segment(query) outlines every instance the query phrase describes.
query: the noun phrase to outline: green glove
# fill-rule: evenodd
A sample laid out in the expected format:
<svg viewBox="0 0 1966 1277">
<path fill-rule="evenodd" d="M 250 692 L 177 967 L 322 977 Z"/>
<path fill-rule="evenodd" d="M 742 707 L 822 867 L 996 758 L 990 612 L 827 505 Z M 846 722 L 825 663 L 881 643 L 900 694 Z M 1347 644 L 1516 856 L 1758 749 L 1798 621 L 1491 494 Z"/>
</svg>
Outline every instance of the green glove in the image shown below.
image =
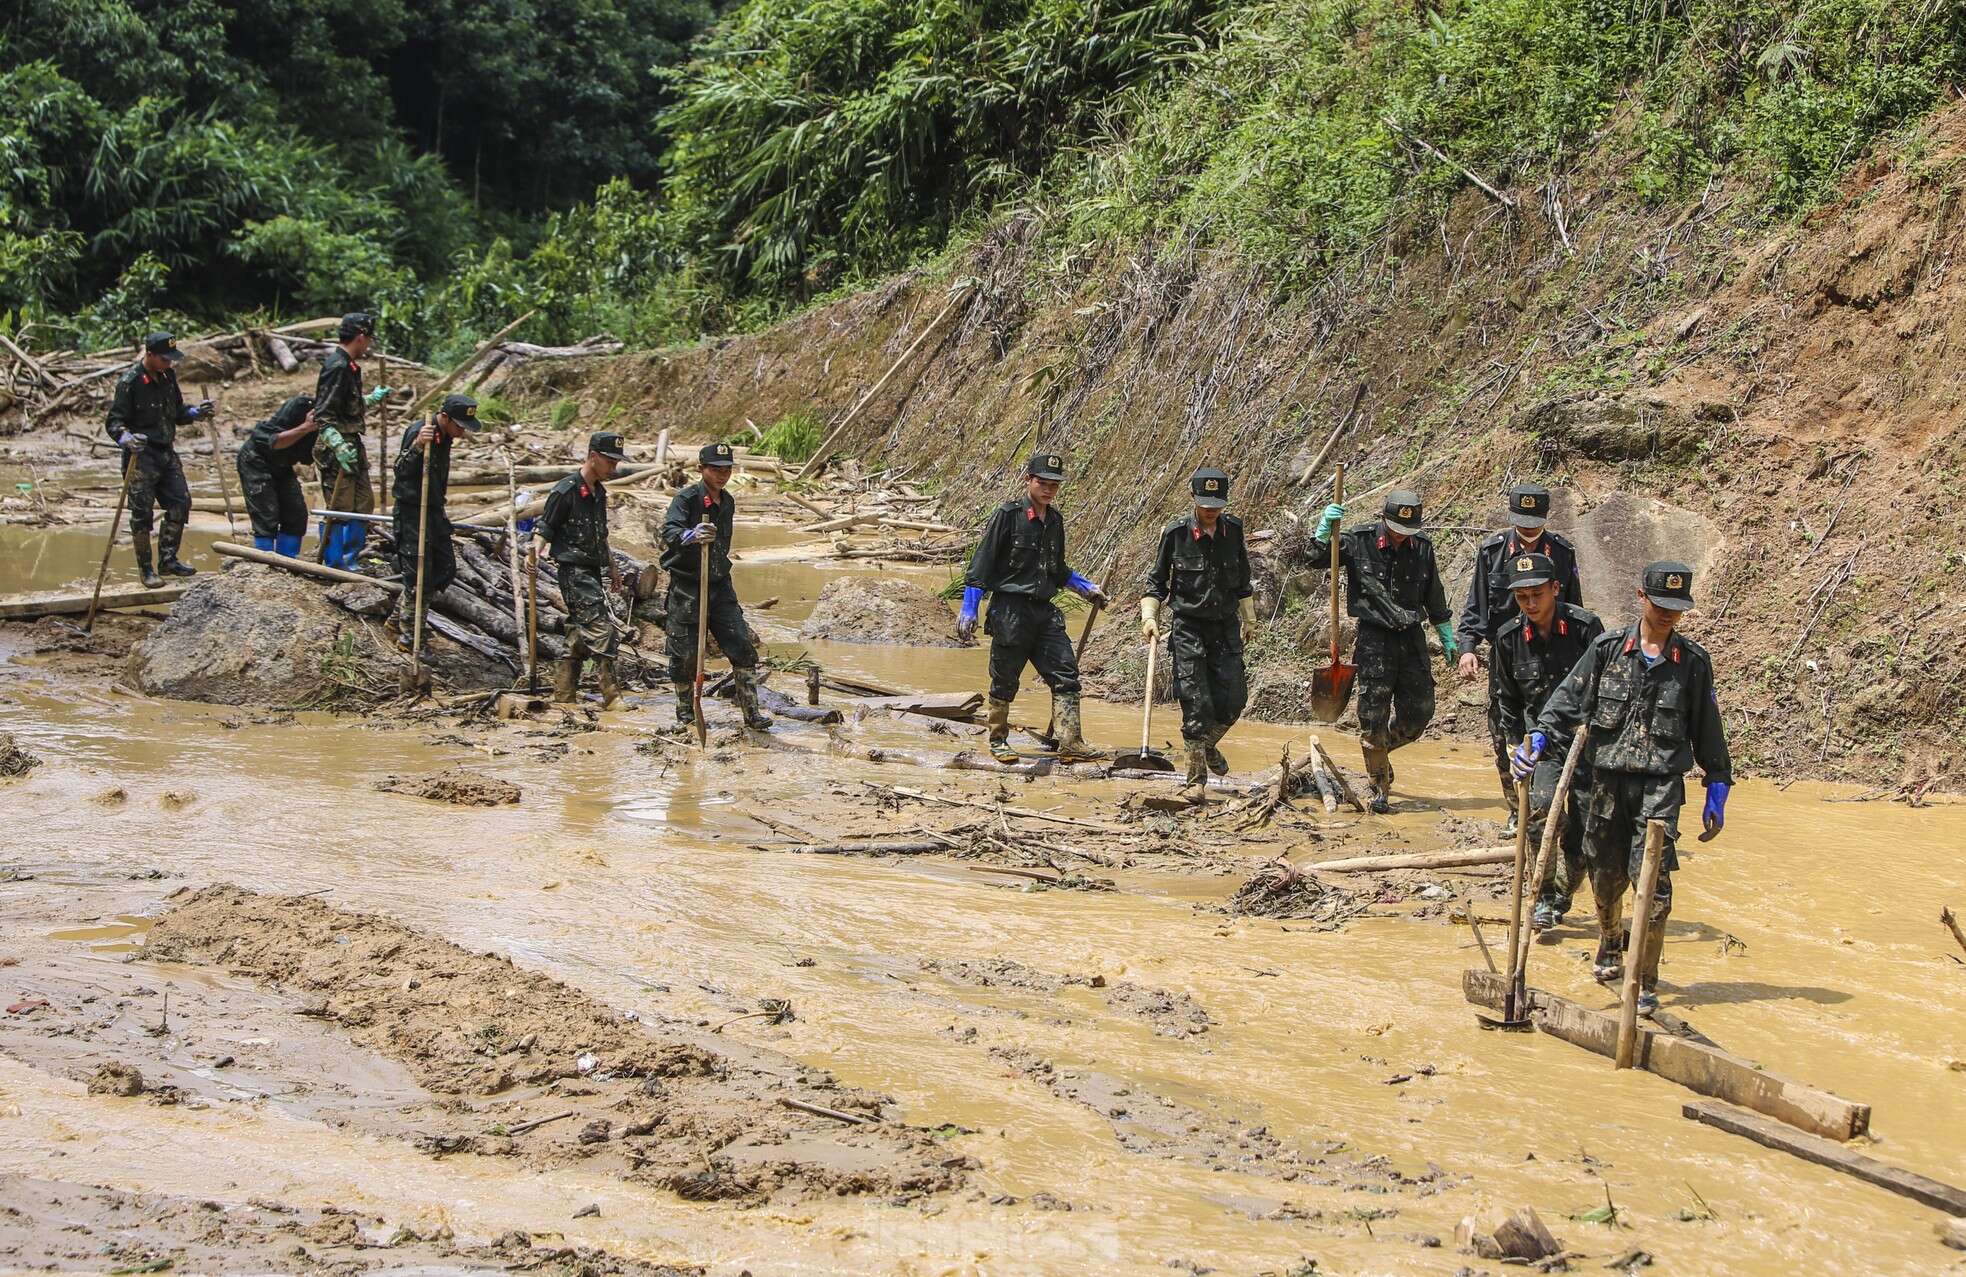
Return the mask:
<svg viewBox="0 0 1966 1277">
<path fill-rule="evenodd" d="M 366 405 L 373 406 L 379 403 L 392 392 L 392 388 L 385 386 L 379 386 L 368 394 L 364 401 Z"/>
<path fill-rule="evenodd" d="M 1438 622 L 1435 627 L 1441 642 L 1444 658 L 1451 662 L 1457 659 L 1459 652 L 1451 624 L 1447 622 Z"/>
<path fill-rule="evenodd" d="M 333 450 L 333 454 L 338 465 L 342 470 L 353 473 L 357 470 L 359 459 L 354 446 L 344 441 L 336 446 Z"/>
<path fill-rule="evenodd" d="M 1340 524 L 1346 507 L 1336 504 L 1326 506 L 1316 530 L 1316 540 L 1328 543 L 1331 533 Z"/>
</svg>

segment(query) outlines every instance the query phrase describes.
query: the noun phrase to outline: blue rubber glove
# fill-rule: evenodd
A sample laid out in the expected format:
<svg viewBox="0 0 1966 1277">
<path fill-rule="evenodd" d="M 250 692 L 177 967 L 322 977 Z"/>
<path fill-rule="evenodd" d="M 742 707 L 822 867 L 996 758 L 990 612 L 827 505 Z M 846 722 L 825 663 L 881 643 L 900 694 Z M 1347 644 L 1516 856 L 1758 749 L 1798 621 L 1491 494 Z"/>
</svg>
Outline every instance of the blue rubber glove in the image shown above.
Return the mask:
<svg viewBox="0 0 1966 1277">
<path fill-rule="evenodd" d="M 1447 622 L 1441 622 L 1436 624 L 1435 628 L 1441 642 L 1443 655 L 1447 661 L 1452 662 L 1456 660 L 1459 654 L 1459 648 L 1451 624 Z"/>
<path fill-rule="evenodd" d="M 1703 826 L 1709 835 L 1716 834 L 1723 828 L 1726 802 L 1730 791 L 1730 785 L 1726 782 L 1711 782 L 1706 787 L 1706 797 L 1702 814 Z"/>
<path fill-rule="evenodd" d="M 1548 740 L 1547 734 L 1539 730 L 1530 732 L 1526 744 L 1518 745 L 1510 757 L 1511 776 L 1518 781 L 1527 778 L 1534 770 L 1536 764 L 1546 751 Z"/>
<path fill-rule="evenodd" d="M 131 450 L 147 445 L 148 439 L 146 435 L 123 431 L 118 436 L 117 441 L 120 447 L 126 450 Z"/>
<path fill-rule="evenodd" d="M 1109 600 L 1104 591 L 1096 584 L 1074 570 L 1068 578 L 1067 588 L 1094 602 L 1103 608 L 1108 604 Z"/>
<path fill-rule="evenodd" d="M 186 419 L 191 420 L 198 420 L 210 415 L 215 410 L 215 406 L 208 400 L 186 408 Z"/>
<path fill-rule="evenodd" d="M 973 642 L 978 612 L 984 592 L 980 587 L 965 587 L 962 604 L 957 625 L 957 635 L 963 643 Z"/>
<path fill-rule="evenodd" d="M 1339 526 L 1345 511 L 1345 506 L 1330 503 L 1325 509 L 1316 530 L 1316 540 L 1328 544 L 1332 531 Z"/>
<path fill-rule="evenodd" d="M 684 544 L 696 544 L 704 540 L 715 541 L 717 533 L 715 524 L 707 521 L 689 528 L 681 539 Z"/>
</svg>

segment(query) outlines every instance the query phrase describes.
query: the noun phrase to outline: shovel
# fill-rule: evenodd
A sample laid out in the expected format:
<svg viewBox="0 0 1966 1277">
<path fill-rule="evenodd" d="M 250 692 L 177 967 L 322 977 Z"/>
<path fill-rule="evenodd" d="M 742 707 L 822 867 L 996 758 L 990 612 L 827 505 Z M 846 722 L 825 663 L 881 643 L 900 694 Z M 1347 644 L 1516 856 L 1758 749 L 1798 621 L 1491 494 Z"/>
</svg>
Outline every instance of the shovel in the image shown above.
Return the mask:
<svg viewBox="0 0 1966 1277">
<path fill-rule="evenodd" d="M 1158 641 L 1150 641 L 1142 713 L 1142 738 L 1139 752 L 1118 754 L 1113 763 L 1114 769 L 1172 772 L 1176 770 L 1174 764 L 1163 755 L 1152 750 L 1149 745 L 1158 648 Z"/>
<path fill-rule="evenodd" d="M 708 629 L 707 606 L 710 577 L 711 542 L 705 539 L 700 550 L 698 629 L 696 640 L 696 661 L 692 695 L 695 732 L 699 748 L 707 747 L 707 726 L 703 708 L 704 666 L 707 656 L 707 639 Z"/>
<path fill-rule="evenodd" d="M 1334 527 L 1330 543 L 1330 664 L 1314 673 L 1311 682 L 1311 714 L 1314 721 L 1335 722 L 1342 716 L 1351 698 L 1357 667 L 1342 661 L 1340 650 L 1340 622 L 1339 599 L 1341 556 L 1338 530 Z M 1337 468 L 1334 483 L 1333 503 L 1342 505 L 1344 468 L 1341 463 Z"/>
<path fill-rule="evenodd" d="M 404 693 L 420 696 L 430 688 L 431 680 L 421 663 L 424 629 L 426 584 L 428 576 L 427 552 L 429 475 L 430 471 L 430 444 L 425 442 L 421 473 L 415 594 L 413 606 L 412 668 L 403 675 L 401 689 Z M 423 423 L 426 427 L 431 423 L 427 416 Z"/>
<path fill-rule="evenodd" d="M 1526 938 L 1523 934 L 1522 911 L 1530 820 L 1530 783 L 1526 778 L 1516 782 L 1518 824 L 1512 877 L 1508 964 L 1510 982 L 1505 995 L 1503 1017 L 1499 1020 L 1476 1014 L 1483 1028 L 1520 1031 L 1532 1026 L 1517 975 L 1522 969 L 1521 960 Z"/>
<path fill-rule="evenodd" d="M 1092 603 L 1075 649 L 1075 661 L 1082 663 L 1089 637 L 1101 609 L 1097 603 Z M 1056 750 L 1056 704 L 1054 696 L 1051 715 L 1043 732 L 1031 731 L 1032 736 L 1047 750 Z"/>
</svg>

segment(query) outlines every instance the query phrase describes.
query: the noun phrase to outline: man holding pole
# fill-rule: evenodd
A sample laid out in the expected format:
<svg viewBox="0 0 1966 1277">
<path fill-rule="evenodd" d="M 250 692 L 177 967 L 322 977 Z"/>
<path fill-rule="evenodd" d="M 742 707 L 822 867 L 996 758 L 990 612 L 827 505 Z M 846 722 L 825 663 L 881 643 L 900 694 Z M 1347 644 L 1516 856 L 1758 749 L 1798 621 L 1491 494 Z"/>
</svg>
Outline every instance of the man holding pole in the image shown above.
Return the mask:
<svg viewBox="0 0 1966 1277">
<path fill-rule="evenodd" d="M 169 332 L 157 332 L 145 337 L 143 357 L 117 380 L 106 419 L 106 434 L 119 445 L 128 493 L 129 523 L 137 565 L 145 587 L 161 588 L 163 575 L 188 576 L 197 572 L 177 557 L 192 498 L 174 444 L 178 426 L 207 416 L 213 410 L 209 401 L 187 407 L 173 367 L 183 358 Z M 150 533 L 155 505 L 162 504 L 162 522 L 157 535 L 157 560 L 153 568 Z"/>
<path fill-rule="evenodd" d="M 401 439 L 392 482 L 393 524 L 397 564 L 402 577 L 401 604 L 403 611 L 397 644 L 405 651 L 414 650 L 415 629 L 429 609 L 429 599 L 453 583 L 457 570 L 446 501 L 453 442 L 481 429 L 475 400 L 459 393 L 447 396 L 435 418 L 408 424 Z M 418 577 L 422 578 L 422 614 L 418 609 Z"/>
<path fill-rule="evenodd" d="M 766 730 L 774 721 L 760 710 L 758 698 L 758 654 L 731 580 L 730 554 L 735 520 L 735 499 L 728 489 L 735 458 L 729 443 L 706 444 L 699 452 L 699 480 L 684 487 L 672 500 L 662 526 L 663 564 L 669 579 L 665 642 L 672 685 L 677 693 L 677 720 L 686 728 L 697 723 L 690 691 L 698 672 L 699 627 L 705 626 L 733 667 L 733 693 L 748 728 Z"/>
<path fill-rule="evenodd" d="M 1711 659 L 1703 647 L 1675 631 L 1681 615 L 1693 607 L 1689 566 L 1664 560 L 1644 569 L 1638 596 L 1640 620 L 1624 629 L 1598 637 L 1551 696 L 1526 740 L 1511 756 L 1514 776 L 1527 776 L 1557 739 L 1589 723 L 1595 783 L 1586 818 L 1585 850 L 1601 930 L 1593 976 L 1602 981 L 1618 979 L 1625 960 L 1638 962 L 1638 1011 L 1648 1016 L 1657 1009 L 1656 979 L 1672 897 L 1669 874 L 1675 867 L 1678 814 L 1685 801 L 1684 775 L 1696 762 L 1704 771 L 1703 841 L 1721 830 L 1731 781 L 1731 763 L 1717 701 Z M 1627 887 L 1640 881 L 1648 820 L 1660 822 L 1665 832 L 1656 889 L 1648 906 L 1649 925 L 1643 954 L 1628 955 L 1620 922 L 1621 902 Z"/>
<path fill-rule="evenodd" d="M 1240 519 L 1226 514 L 1230 477 L 1219 469 L 1201 468 L 1191 479 L 1193 513 L 1165 527 L 1141 603 L 1142 633 L 1148 643 L 1155 643 L 1165 627 L 1173 666 L 1174 687 L 1182 705 L 1182 732 L 1187 754 L 1186 784 L 1198 788 L 1205 784 L 1207 771 L 1225 775 L 1229 765 L 1216 746 L 1240 717 L 1248 699 L 1243 647 L 1255 624 L 1251 571 Z"/>
<path fill-rule="evenodd" d="M 1605 628 L 1594 614 L 1560 599 L 1562 571 L 1550 555 L 1523 552 L 1510 561 L 1508 582 L 1517 614 L 1502 624 L 1492 640 L 1491 687 L 1498 732 L 1519 743 L 1555 690 Z M 1560 923 L 1570 907 L 1577 884 L 1582 881 L 1584 813 L 1592 782 L 1589 765 L 1580 757 L 1561 816 L 1562 869 L 1550 865 L 1543 881 L 1529 884 L 1538 891 L 1531 919 L 1532 930 L 1543 930 Z M 1540 846 L 1572 740 L 1568 735 L 1551 734 L 1531 780 L 1529 846 Z"/>
<path fill-rule="evenodd" d="M 1363 758 L 1372 788 L 1371 809 L 1382 814 L 1390 810 L 1389 794 L 1394 777 L 1390 753 L 1421 738 L 1435 711 L 1435 684 L 1424 626 L 1431 623 L 1439 637 L 1445 658 L 1452 663 L 1458 653 L 1433 545 L 1422 529 L 1422 504 L 1416 492 L 1394 489 L 1385 495 L 1381 521 L 1338 533 L 1345 506 L 1327 505 L 1309 551 L 1313 563 L 1328 561 L 1332 536 L 1340 536 L 1340 562 L 1347 579 L 1348 614 L 1356 618 L 1357 712 Z"/>
<path fill-rule="evenodd" d="M 623 439 L 617 432 L 601 432 L 591 435 L 588 452 L 580 471 L 561 479 L 550 491 L 533 535 L 546 542 L 558 569 L 558 583 L 568 611 L 568 647 L 555 675 L 552 700 L 572 703 L 576 698 L 584 658 L 593 656 L 604 709 L 620 695 L 614 664 L 619 637 L 604 594 L 609 582 L 619 593 L 625 586 L 611 553 L 608 536 L 606 481 L 612 478 L 626 454 Z"/>
<path fill-rule="evenodd" d="M 345 314 L 338 329 L 338 346 L 325 357 L 314 396 L 316 417 L 319 423 L 314 452 L 328 509 L 368 514 L 376 508 L 366 451 L 364 419 L 367 408 L 389 392 L 386 386 L 364 396 L 360 361 L 374 345 L 374 320 L 367 312 Z M 352 570 L 366 541 L 366 523 L 329 521 L 323 529 L 322 560 L 329 566 Z"/>
<path fill-rule="evenodd" d="M 1029 663 L 1049 686 L 1056 705 L 1058 756 L 1067 761 L 1098 757 L 1083 741 L 1078 664 L 1062 615 L 1052 599 L 1066 588 L 1104 608 L 1109 600 L 1101 587 L 1069 568 L 1066 558 L 1064 521 L 1054 503 L 1065 476 L 1061 456 L 1041 451 L 1031 456 L 1025 470 L 1026 498 L 1001 504 L 988 520 L 968 569 L 957 631 L 965 644 L 973 639 L 979 607 L 985 593 L 992 595 L 985 630 L 992 638 L 989 657 L 988 742 L 997 761 L 1012 762 L 1018 757 L 1009 744 L 1009 714 L 1024 666 Z"/>
</svg>

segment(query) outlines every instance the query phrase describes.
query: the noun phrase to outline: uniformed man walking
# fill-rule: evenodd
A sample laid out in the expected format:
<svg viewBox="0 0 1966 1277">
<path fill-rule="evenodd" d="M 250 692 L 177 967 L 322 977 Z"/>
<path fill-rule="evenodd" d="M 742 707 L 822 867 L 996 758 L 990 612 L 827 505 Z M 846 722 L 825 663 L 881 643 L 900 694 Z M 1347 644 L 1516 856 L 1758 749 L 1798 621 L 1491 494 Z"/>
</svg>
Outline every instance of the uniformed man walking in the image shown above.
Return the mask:
<svg viewBox="0 0 1966 1277">
<path fill-rule="evenodd" d="M 209 400 L 194 406 L 186 406 L 173 367 L 183 357 L 169 332 L 155 332 L 144 338 L 144 355 L 118 379 L 106 418 L 106 434 L 122 448 L 121 462 L 129 473 L 128 516 L 137 565 L 144 584 L 153 589 L 163 585 L 162 576 L 190 576 L 197 570 L 179 560 L 181 540 L 192 500 L 174 444 L 178 425 L 206 417 L 213 410 Z M 162 506 L 162 519 L 157 538 L 157 558 L 154 567 L 150 534 L 155 506 Z"/>
<path fill-rule="evenodd" d="M 1329 562 L 1330 537 L 1340 535 L 1340 561 L 1347 578 L 1348 613 L 1358 621 L 1354 662 L 1357 667 L 1357 713 L 1365 767 L 1372 785 L 1371 808 L 1382 814 L 1390 810 L 1389 794 L 1394 777 L 1390 753 L 1420 738 L 1435 713 L 1435 686 L 1425 628 L 1430 621 L 1440 638 L 1444 656 L 1451 662 L 1458 653 L 1433 545 L 1422 529 L 1422 504 L 1417 493 L 1395 489 L 1386 494 L 1380 521 L 1339 534 L 1344 506 L 1327 505 L 1311 548 L 1314 561 Z"/>
<path fill-rule="evenodd" d="M 237 453 L 236 466 L 256 548 L 296 558 L 306 530 L 308 511 L 302 487 L 294 472 L 295 465 L 308 463 L 318 423 L 313 412 L 313 396 L 304 394 L 290 397 L 267 419 L 256 424 Z"/>
<path fill-rule="evenodd" d="M 1193 513 L 1164 527 L 1140 605 L 1143 636 L 1151 644 L 1167 633 L 1175 690 L 1182 706 L 1182 733 L 1187 755 L 1186 784 L 1198 788 L 1205 784 L 1206 773 L 1227 774 L 1227 761 L 1216 745 L 1241 716 L 1248 697 L 1243 646 L 1255 623 L 1251 574 L 1241 521 L 1225 512 L 1231 480 L 1221 469 L 1202 468 L 1191 479 Z"/>
<path fill-rule="evenodd" d="M 1548 699 L 1605 628 L 1599 619 L 1587 610 L 1560 599 L 1562 572 L 1549 554 L 1524 552 L 1510 561 L 1509 587 L 1517 613 L 1494 634 L 1491 661 L 1491 690 L 1500 732 L 1519 743 L 1540 715 Z M 1589 762 L 1580 758 L 1562 814 L 1561 865 L 1552 864 L 1544 880 L 1530 885 L 1537 892 L 1531 927 L 1542 931 L 1561 922 L 1583 877 L 1584 814 L 1593 781 Z M 1550 734 L 1532 775 L 1530 847 L 1539 847 L 1571 743 L 1571 736 Z"/>
<path fill-rule="evenodd" d="M 438 413 L 428 424 L 413 421 L 405 428 L 395 463 L 392 487 L 393 525 L 397 564 L 404 585 L 400 598 L 402 613 L 398 642 L 405 651 L 413 650 L 418 575 L 426 572 L 423 586 L 426 617 L 430 598 L 453 583 L 457 571 L 451 524 L 447 514 L 447 493 L 453 442 L 481 429 L 476 400 L 460 393 L 446 396 Z M 424 467 L 429 466 L 427 526 L 423 525 Z M 419 562 L 419 540 L 425 542 L 425 563 Z"/>
<path fill-rule="evenodd" d="M 1681 615 L 1693 607 L 1691 568 L 1665 560 L 1646 567 L 1638 594 L 1640 619 L 1626 628 L 1599 636 L 1551 696 L 1528 739 L 1511 755 L 1515 774 L 1527 774 L 1547 752 L 1551 741 L 1590 723 L 1594 784 L 1585 825 L 1585 853 L 1601 930 L 1593 975 L 1604 982 L 1620 978 L 1623 960 L 1639 961 L 1640 1013 L 1649 1015 L 1657 1009 L 1656 978 L 1672 896 L 1670 871 L 1677 867 L 1678 815 L 1685 801 L 1684 775 L 1696 762 L 1703 769 L 1706 793 L 1701 819 L 1710 837 L 1721 829 L 1732 779 L 1730 758 L 1718 705 L 1711 659 L 1703 647 L 1675 631 Z M 1628 955 L 1620 916 L 1623 894 L 1639 878 L 1648 820 L 1665 822 L 1665 840 L 1645 954 Z"/>
<path fill-rule="evenodd" d="M 1057 717 L 1058 755 L 1067 760 L 1097 757 L 1083 740 L 1079 673 L 1075 653 L 1054 597 L 1067 588 L 1104 608 L 1109 601 L 1101 587 L 1071 569 L 1066 561 L 1064 519 L 1053 503 L 1065 477 L 1062 456 L 1040 451 L 1029 459 L 1025 472 L 1026 498 L 1004 503 L 989 517 L 969 566 L 957 630 L 964 643 L 973 640 L 979 607 L 985 594 L 992 596 L 984 630 L 991 638 L 989 660 L 988 739 L 993 757 L 1009 763 L 1019 757 L 1009 745 L 1009 713 L 1025 664 L 1033 666 L 1053 694 Z"/>
<path fill-rule="evenodd" d="M 703 545 L 710 545 L 707 627 L 733 668 L 733 692 L 747 728 L 767 730 L 774 721 L 760 710 L 758 699 L 758 654 L 731 580 L 731 553 L 735 516 L 735 498 L 726 488 L 733 474 L 734 452 L 728 443 L 712 443 L 699 450 L 699 480 L 682 489 L 672 500 L 662 527 L 663 565 L 669 576 L 665 638 L 672 684 L 677 691 L 677 722 L 687 726 L 696 722 L 689 689 L 695 680 Z"/>
<path fill-rule="evenodd" d="M 569 614 L 567 653 L 556 671 L 552 696 L 556 702 L 574 702 L 584 659 L 593 656 L 604 709 L 620 695 L 614 664 L 619 636 L 605 599 L 606 582 L 625 594 L 625 586 L 611 553 L 608 538 L 606 481 L 612 477 L 626 454 L 622 436 L 612 431 L 591 435 L 588 453 L 579 472 L 561 479 L 550 491 L 533 535 L 546 541 L 558 570 L 558 584 Z"/>
<path fill-rule="evenodd" d="M 1511 530 L 1487 538 L 1477 551 L 1467 595 L 1456 628 L 1461 653 L 1457 670 L 1464 679 L 1473 679 L 1479 671 L 1478 647 L 1484 642 L 1494 644 L 1502 626 L 1517 614 L 1517 604 L 1509 585 L 1512 563 L 1523 554 L 1538 553 L 1548 556 L 1555 568 L 1560 603 L 1582 607 L 1581 585 L 1573 543 L 1546 526 L 1552 504 L 1549 489 L 1532 483 L 1512 486 L 1508 495 Z M 1488 721 L 1502 791 L 1511 811 L 1510 822 L 1513 833 L 1514 802 L 1508 754 L 1520 742 L 1501 732 L 1494 694 L 1491 657 L 1491 683 Z"/>
<path fill-rule="evenodd" d="M 376 504 L 366 452 L 365 411 L 389 392 L 385 386 L 365 396 L 360 362 L 374 345 L 374 321 L 368 313 L 357 311 L 343 316 L 338 331 L 338 346 L 326 355 L 314 395 L 316 417 L 319 424 L 314 453 L 328 510 L 373 513 Z M 323 532 L 323 561 L 330 566 L 352 569 L 366 541 L 366 525 L 360 521 L 342 522 L 330 520 Z"/>
</svg>

